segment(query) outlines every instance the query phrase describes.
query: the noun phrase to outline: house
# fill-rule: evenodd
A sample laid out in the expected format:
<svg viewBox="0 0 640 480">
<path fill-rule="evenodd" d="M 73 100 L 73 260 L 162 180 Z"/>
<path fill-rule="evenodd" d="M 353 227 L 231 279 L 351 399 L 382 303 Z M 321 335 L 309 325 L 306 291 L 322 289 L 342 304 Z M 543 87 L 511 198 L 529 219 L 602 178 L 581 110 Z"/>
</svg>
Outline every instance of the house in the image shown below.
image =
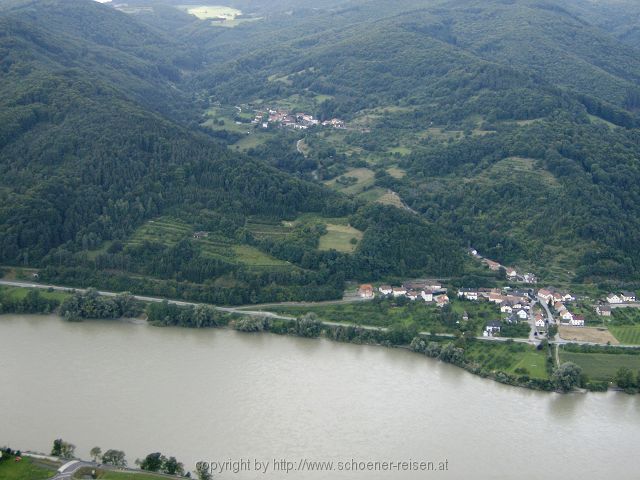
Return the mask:
<svg viewBox="0 0 640 480">
<path fill-rule="evenodd" d="M 531 298 L 531 292 L 528 290 L 516 290 L 511 290 L 510 294 L 516 297 L 518 297 L 522 300 L 530 300 Z"/>
<path fill-rule="evenodd" d="M 477 289 L 469 288 L 460 288 L 458 292 L 458 297 L 467 299 L 468 300 L 477 301 L 478 299 L 478 294 L 479 296 Z"/>
<path fill-rule="evenodd" d="M 411 291 L 407 291 L 406 295 L 407 297 L 408 298 L 413 301 L 417 300 L 417 299 L 420 295 L 419 293 L 413 290 L 409 290 Z"/>
<path fill-rule="evenodd" d="M 564 312 L 566 309 L 565 305 L 563 303 L 559 302 L 555 302 L 554 305 L 553 304 L 555 310 L 560 313 Z"/>
<path fill-rule="evenodd" d="M 523 310 L 518 310 L 516 313 L 517 317 L 521 320 L 527 320 L 528 318 L 528 313 L 525 311 L 527 310 L 521 309 Z"/>
<path fill-rule="evenodd" d="M 513 312 L 513 308 L 511 304 L 509 303 L 505 303 L 500 306 L 500 311 L 503 313 L 507 313 L 509 314 Z"/>
<path fill-rule="evenodd" d="M 563 293 L 562 296 L 562 301 L 565 302 L 571 302 L 575 301 L 575 297 L 568 293 Z"/>
<path fill-rule="evenodd" d="M 441 294 L 436 297 L 435 300 L 438 307 L 443 307 L 449 303 L 449 297 L 445 294 Z"/>
<path fill-rule="evenodd" d="M 422 290 L 420 294 L 422 298 L 425 302 L 432 302 L 433 300 L 433 292 L 430 290 Z"/>
<path fill-rule="evenodd" d="M 549 288 L 547 289 L 540 289 L 538 293 L 538 297 L 542 299 L 547 303 L 550 303 L 553 299 L 553 294 L 554 292 Z"/>
<path fill-rule="evenodd" d="M 622 297 L 616 294 L 612 293 L 613 294 L 609 294 L 606 299 L 608 303 L 613 304 L 618 304 L 623 303 Z"/>
<path fill-rule="evenodd" d="M 477 257 L 478 255 L 478 253 L 476 249 L 470 248 L 469 247 L 468 252 L 471 256 Z"/>
<path fill-rule="evenodd" d="M 537 283 L 537 276 L 531 273 L 525 273 L 523 277 L 523 281 L 526 283 L 530 284 L 534 284 Z"/>
<path fill-rule="evenodd" d="M 392 292 L 393 296 L 396 297 L 405 296 L 407 292 L 407 290 L 403 287 L 393 287 Z"/>
<path fill-rule="evenodd" d="M 483 333 L 483 336 L 492 336 L 496 333 L 499 333 L 501 328 L 501 322 L 499 321 L 490 321 L 492 322 L 488 322 Z"/>
<path fill-rule="evenodd" d="M 538 327 L 545 327 L 545 321 L 543 315 L 539 313 L 538 312 L 535 316 L 535 326 Z"/>
<path fill-rule="evenodd" d="M 585 316 L 576 315 L 571 319 L 570 318 L 569 323 L 571 326 L 584 327 L 585 325 Z"/>
<path fill-rule="evenodd" d="M 516 278 L 517 276 L 517 272 L 514 268 L 508 267 L 506 269 L 506 274 L 507 278 L 512 279 Z"/>
<path fill-rule="evenodd" d="M 499 270 L 501 266 L 499 263 L 485 258 L 484 260 L 483 258 L 483 263 L 488 266 L 490 270 L 494 271 L 498 271 Z"/>
<path fill-rule="evenodd" d="M 362 298 L 370 299 L 375 297 L 373 286 L 369 284 L 364 284 L 359 287 L 359 294 L 361 298 Z"/>
<path fill-rule="evenodd" d="M 467 312 L 465 311 L 464 311 L 462 316 L 462 320 L 464 321 L 468 321 L 469 320 L 469 316 Z"/>
<path fill-rule="evenodd" d="M 636 295 L 634 292 L 624 291 L 620 295 L 623 302 L 636 302 Z"/>
<path fill-rule="evenodd" d="M 561 315 L 561 319 L 566 321 L 570 321 L 574 319 L 574 315 L 570 312 L 567 310 L 565 310 Z"/>
<path fill-rule="evenodd" d="M 208 232 L 200 231 L 193 233 L 193 238 L 196 239 L 206 238 L 209 236 Z"/>
<path fill-rule="evenodd" d="M 596 312 L 599 316 L 610 317 L 611 317 L 612 313 L 612 309 L 610 306 L 606 305 L 600 305 L 596 306 Z"/>
<path fill-rule="evenodd" d="M 499 304 L 503 303 L 504 300 L 505 302 L 505 297 L 498 293 L 499 294 L 494 293 L 490 293 L 489 296 L 489 301 L 493 303 Z"/>
<path fill-rule="evenodd" d="M 393 290 L 391 286 L 385 285 L 381 285 L 378 289 L 381 294 L 386 295 L 391 295 L 393 292 Z"/>
</svg>

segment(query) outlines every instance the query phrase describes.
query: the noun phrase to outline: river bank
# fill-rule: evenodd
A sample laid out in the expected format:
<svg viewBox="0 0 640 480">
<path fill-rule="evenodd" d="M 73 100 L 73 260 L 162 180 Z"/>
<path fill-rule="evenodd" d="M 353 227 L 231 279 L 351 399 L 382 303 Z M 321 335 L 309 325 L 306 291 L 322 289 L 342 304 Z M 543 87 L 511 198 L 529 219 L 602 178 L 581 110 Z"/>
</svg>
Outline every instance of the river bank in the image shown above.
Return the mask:
<svg viewBox="0 0 640 480">
<path fill-rule="evenodd" d="M 340 342 L 406 348 L 456 366 L 476 375 L 509 385 L 544 391 L 570 391 L 577 387 L 597 392 L 606 391 L 611 385 L 610 379 L 604 375 L 600 366 L 594 370 L 600 377 L 591 378 L 583 372 L 575 375 L 571 385 L 558 381 L 556 373 L 561 366 L 557 352 L 560 346 L 545 342 L 535 346 L 522 339 L 481 338 L 419 332 L 410 328 L 389 328 L 374 326 L 322 321 L 312 314 L 299 317 L 294 317 L 276 313 L 164 300 L 150 297 L 131 296 L 125 300 L 129 303 L 133 299 L 143 303 L 151 324 L 158 326 L 209 327 L 229 327 L 246 332 L 267 332 L 306 337 L 323 337 Z M 624 353 L 619 348 L 590 346 L 585 355 L 576 357 L 588 368 L 592 368 L 591 359 L 598 355 L 608 355 L 599 360 L 612 361 L 610 371 L 616 364 L 616 360 L 625 360 L 621 364 L 640 370 L 640 350 L 626 347 Z M 42 292 L 43 301 L 31 299 L 35 309 L 27 312 L 34 313 L 41 307 L 44 313 L 59 310 L 60 302 L 73 297 L 71 291 L 62 287 L 33 285 L 31 291 Z M 91 295 L 103 296 L 118 301 L 119 297 L 115 292 L 95 292 Z M 86 289 L 75 292 L 80 301 L 88 294 Z M 626 388 L 627 393 L 635 393 L 637 388 Z M 83 316 L 74 314 L 74 320 L 81 320 Z M 22 295 L 24 301 L 30 298 Z"/>
</svg>

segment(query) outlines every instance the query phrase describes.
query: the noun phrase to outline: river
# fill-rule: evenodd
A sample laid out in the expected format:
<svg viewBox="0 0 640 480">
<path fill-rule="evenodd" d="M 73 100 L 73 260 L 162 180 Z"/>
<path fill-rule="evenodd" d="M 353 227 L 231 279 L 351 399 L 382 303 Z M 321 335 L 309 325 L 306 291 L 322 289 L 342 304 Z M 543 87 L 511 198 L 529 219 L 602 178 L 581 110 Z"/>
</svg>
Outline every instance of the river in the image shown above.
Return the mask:
<svg viewBox="0 0 640 480">
<path fill-rule="evenodd" d="M 256 460 L 269 462 L 268 474 L 226 472 L 217 479 L 390 479 L 445 478 L 450 479 L 637 478 L 635 456 L 640 435 L 640 398 L 619 393 L 558 395 L 508 387 L 408 351 L 263 334 L 245 334 L 227 330 L 190 330 L 114 321 L 68 323 L 55 316 L 4 316 L 0 316 L 0 445 L 48 452 L 53 439 L 60 437 L 77 445 L 77 453 L 86 458 L 91 447 L 124 449 L 131 466 L 136 458 L 157 450 L 176 457 L 190 469 L 198 460 L 215 461 L 249 459 L 253 469 Z M 427 461 L 448 462 L 443 472 L 274 472 L 273 459 L 296 462 L 300 459 L 341 462 Z"/>
</svg>

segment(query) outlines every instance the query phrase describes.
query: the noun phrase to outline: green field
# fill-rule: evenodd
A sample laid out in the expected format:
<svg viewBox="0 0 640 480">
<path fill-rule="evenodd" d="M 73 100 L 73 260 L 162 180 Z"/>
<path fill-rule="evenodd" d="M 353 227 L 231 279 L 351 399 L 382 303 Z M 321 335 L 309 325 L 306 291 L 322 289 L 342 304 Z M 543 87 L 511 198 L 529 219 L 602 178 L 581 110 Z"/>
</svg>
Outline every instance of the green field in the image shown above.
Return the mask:
<svg viewBox="0 0 640 480">
<path fill-rule="evenodd" d="M 12 457 L 0 461 L 0 478 L 3 480 L 38 480 L 51 478 L 54 474 L 54 468 L 49 469 L 33 463 L 32 459 L 24 456 L 20 462 L 15 462 Z"/>
<path fill-rule="evenodd" d="M 529 377 L 545 379 L 548 378 L 546 367 L 546 353 L 543 351 L 538 351 L 532 346 L 519 343 L 504 343 L 481 341 L 476 341 L 467 345 L 465 350 L 467 359 L 476 362 L 490 371 L 503 371 L 507 373 L 518 375 L 514 370 L 522 368 L 527 369 Z"/>
<path fill-rule="evenodd" d="M 334 188 L 344 193 L 351 194 L 356 194 L 361 192 L 366 188 L 372 186 L 374 182 L 374 172 L 367 168 L 356 168 L 348 170 L 344 173 L 343 177 L 352 177 L 358 180 L 352 185 L 344 186 L 336 182 L 337 178 L 326 182 L 327 186 Z"/>
<path fill-rule="evenodd" d="M 637 373 L 640 369 L 640 355 L 618 354 L 592 353 L 583 353 L 565 352 L 561 349 L 560 354 L 560 362 L 565 362 L 570 361 L 580 366 L 590 379 L 602 381 L 610 381 L 614 376 L 619 368 L 626 367 Z"/>
<path fill-rule="evenodd" d="M 21 300 L 25 298 L 30 290 L 29 288 L 0 286 L 0 297 L 5 297 L 14 300 Z M 72 295 L 71 294 L 59 291 L 50 291 L 43 289 L 37 289 L 42 298 L 58 300 L 60 303 Z"/>
<path fill-rule="evenodd" d="M 351 253 L 357 248 L 357 243 L 364 237 L 362 232 L 348 225 L 339 225 L 328 223 L 326 224 L 327 234 L 320 236 L 319 249 L 322 250 L 329 250 L 333 249 L 345 253 Z M 352 243 L 352 239 L 356 239 L 356 243 Z"/>
<path fill-rule="evenodd" d="M 618 326 L 610 325 L 609 330 L 616 338 L 621 344 L 630 345 L 640 345 L 640 325 L 622 325 Z"/>
</svg>

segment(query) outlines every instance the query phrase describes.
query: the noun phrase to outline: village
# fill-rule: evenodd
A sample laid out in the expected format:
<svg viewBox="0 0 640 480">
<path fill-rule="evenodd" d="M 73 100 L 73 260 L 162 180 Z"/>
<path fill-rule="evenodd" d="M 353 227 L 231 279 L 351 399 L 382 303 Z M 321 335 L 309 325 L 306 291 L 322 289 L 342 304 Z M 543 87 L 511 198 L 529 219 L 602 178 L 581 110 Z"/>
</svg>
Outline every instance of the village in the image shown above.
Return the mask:
<svg viewBox="0 0 640 480">
<path fill-rule="evenodd" d="M 475 250 L 470 249 L 469 254 L 478 259 L 492 271 L 505 270 L 506 280 L 512 283 L 527 283 L 522 289 L 509 286 L 499 288 L 485 288 L 463 287 L 457 288 L 451 295 L 461 301 L 474 302 L 487 302 L 495 305 L 500 310 L 500 315 L 485 322 L 482 334 L 485 338 L 500 337 L 504 324 L 515 325 L 528 323 L 530 327 L 529 340 L 534 341 L 553 336 L 559 327 L 585 327 L 587 322 L 583 314 L 575 313 L 578 309 L 576 296 L 569 292 L 551 286 L 538 289 L 530 287 L 538 281 L 533 273 L 519 273 L 513 268 L 503 266 L 499 263 L 482 257 Z M 410 281 L 397 286 L 383 284 L 376 287 L 370 284 L 359 285 L 358 294 L 361 299 L 368 300 L 378 297 L 387 298 L 396 298 L 403 297 L 412 302 L 417 301 L 443 308 L 451 303 L 450 291 L 439 283 L 432 281 Z M 636 294 L 627 290 L 610 294 L 593 305 L 593 309 L 598 317 L 611 317 L 613 309 L 627 307 L 640 308 Z M 467 320 L 468 316 L 465 311 L 460 320 Z"/>
<path fill-rule="evenodd" d="M 268 108 L 265 110 L 255 110 L 255 117 L 251 123 L 255 125 L 260 125 L 264 130 L 272 127 L 281 128 L 292 128 L 296 130 L 306 130 L 310 128 L 319 126 L 336 128 L 337 129 L 346 129 L 346 125 L 343 120 L 336 118 L 329 120 L 321 121 L 312 115 L 302 112 L 292 113 L 284 109 L 277 108 L 277 109 Z"/>
</svg>

